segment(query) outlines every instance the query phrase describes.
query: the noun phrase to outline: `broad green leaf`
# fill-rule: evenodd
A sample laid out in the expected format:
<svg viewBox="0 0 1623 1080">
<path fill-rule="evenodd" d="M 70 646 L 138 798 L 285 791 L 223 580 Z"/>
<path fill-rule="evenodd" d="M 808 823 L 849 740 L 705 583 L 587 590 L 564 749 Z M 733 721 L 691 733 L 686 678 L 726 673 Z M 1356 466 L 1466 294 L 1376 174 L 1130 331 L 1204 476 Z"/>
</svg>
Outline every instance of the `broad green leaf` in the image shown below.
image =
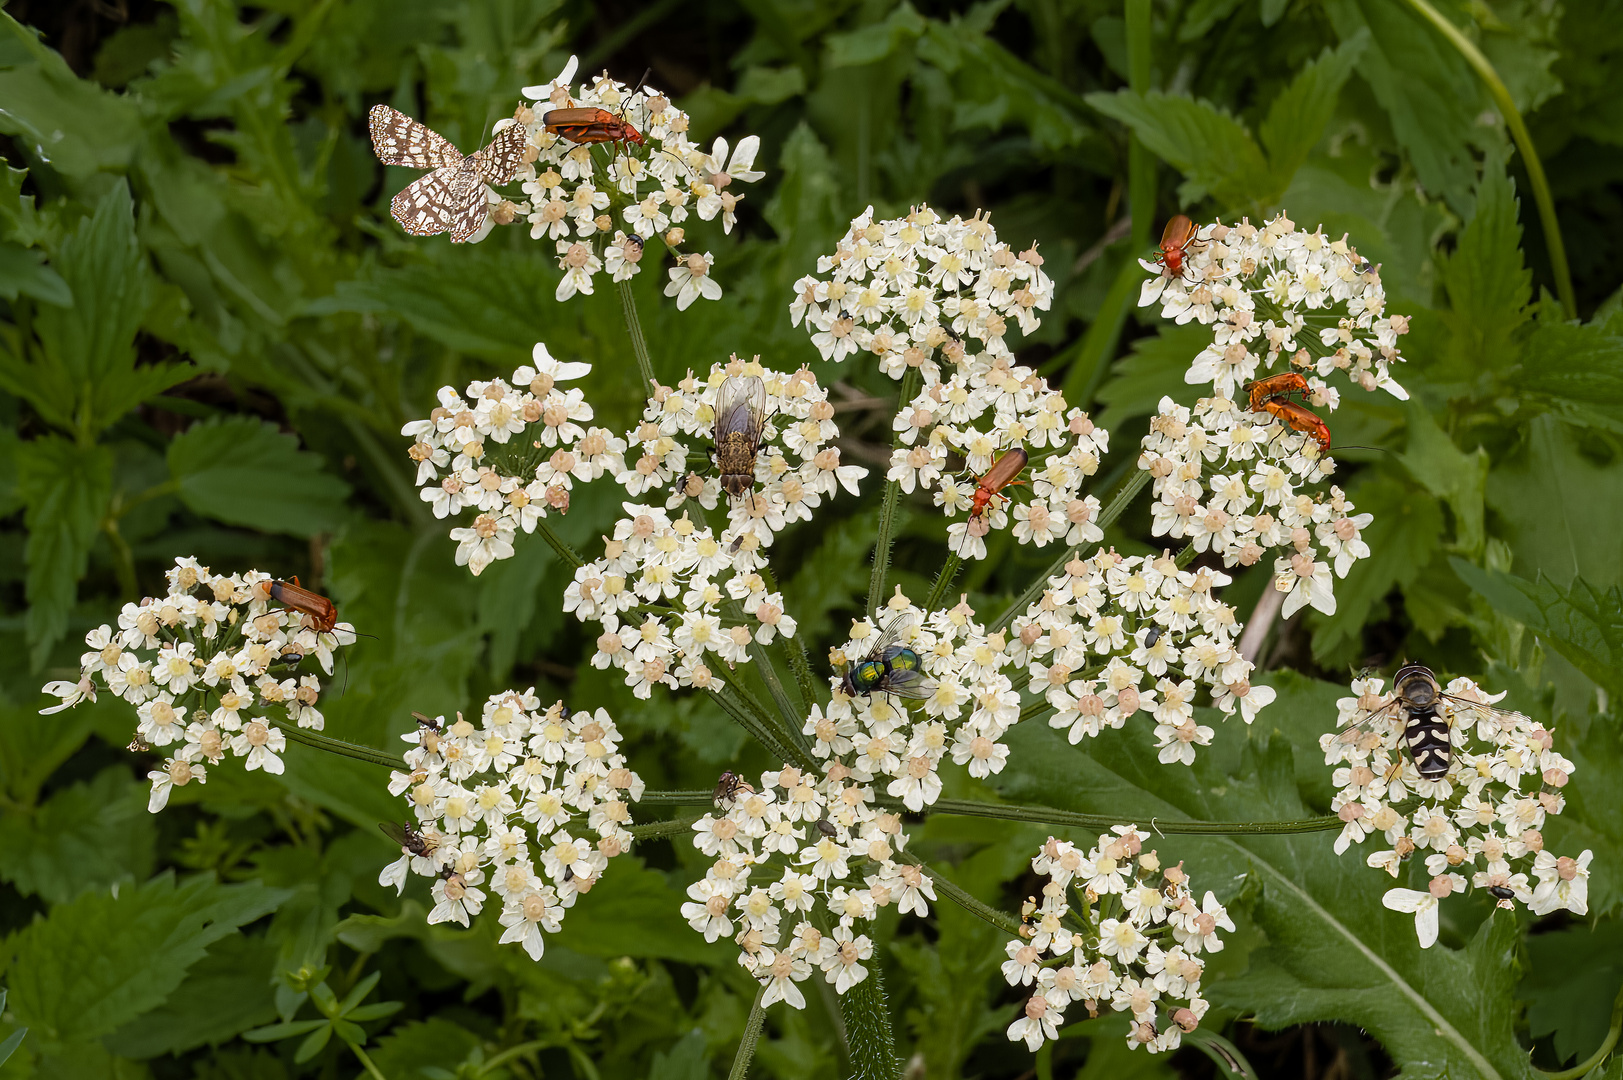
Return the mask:
<svg viewBox="0 0 1623 1080">
<path fill-rule="evenodd" d="M 1319 141 L 1335 110 L 1341 89 L 1368 44 L 1368 35 L 1360 33 L 1348 38 L 1335 49 L 1325 49 L 1317 59 L 1304 67 L 1287 88 L 1274 99 L 1258 132 L 1262 145 L 1266 148 L 1277 192 L 1283 190 Z"/>
<path fill-rule="evenodd" d="M 1623 984 L 1623 923 L 1608 920 L 1592 926 L 1579 925 L 1530 936 L 1527 941 L 1528 969 L 1516 993 L 1528 1003 L 1528 1031 L 1536 1040 L 1552 1034 L 1556 1055 L 1568 1066 L 1591 1055 L 1608 1032 L 1612 1004 Z"/>
<path fill-rule="evenodd" d="M 1178 404 L 1191 405 L 1203 394 L 1202 387 L 1185 383 L 1185 374 L 1194 358 L 1210 341 L 1210 330 L 1196 325 L 1166 325 L 1157 334 L 1134 339 L 1129 354 L 1116 361 L 1096 397 L 1106 406 L 1095 420 L 1100 426 L 1113 431 L 1132 418 L 1154 414 L 1162 397 L 1171 396 Z"/>
<path fill-rule="evenodd" d="M 24 505 L 17 487 L 17 475 L 18 465 L 16 453 L 20 441 L 15 431 L 8 427 L 0 427 L 0 517 L 9 516 Z"/>
<path fill-rule="evenodd" d="M 904 0 L 885 19 L 848 33 L 830 34 L 825 39 L 828 51 L 826 63 L 833 68 L 861 66 L 884 60 L 905 44 L 915 39 L 926 30 L 926 21 L 910 4 Z"/>
<path fill-rule="evenodd" d="M 1518 351 L 1513 332 L 1526 320 L 1532 273 L 1524 267 L 1517 197 L 1500 158 L 1493 155 L 1485 164 L 1471 221 L 1461 233 L 1455 252 L 1447 259 L 1443 274 L 1452 309 L 1446 318 L 1454 334 L 1450 354 L 1459 371 L 1473 373 L 1483 368 L 1502 369 L 1515 362 Z"/>
<path fill-rule="evenodd" d="M 71 290 L 53 268 L 43 265 L 43 253 L 11 243 L 0 244 L 0 297 L 14 301 L 20 294 L 57 306 L 71 306 L 73 299 Z"/>
<path fill-rule="evenodd" d="M 645 868 L 636 856 L 622 856 L 610 861 L 609 867 L 592 891 L 581 895 L 556 939 L 564 947 L 592 956 L 614 957 L 629 954 L 703 964 L 728 963 L 722 942 L 708 943 L 679 915 L 685 892 L 658 871 Z"/>
<path fill-rule="evenodd" d="M 1500 520 L 1495 534 L 1509 543 L 1514 554 L 1513 572 L 1530 580 L 1541 573 L 1560 583 L 1579 575 L 1600 588 L 1623 583 L 1623 546 L 1615 542 L 1616 507 L 1623 504 L 1623 458 L 1611 440 L 1575 429 L 1543 415 L 1525 426 L 1523 444 L 1495 464 L 1487 481 L 1487 502 Z"/>
<path fill-rule="evenodd" d="M 101 170 L 119 170 L 127 166 L 143 134 L 136 104 L 75 76 L 59 54 L 41 44 L 33 32 L 20 26 L 12 16 L 0 12 L 0 36 L 21 42 L 29 61 L 0 67 L 0 99 L 6 106 L 0 113 L 0 133 L 14 136 L 25 153 L 80 186 Z"/>
<path fill-rule="evenodd" d="M 1090 131 L 1077 117 L 1081 102 L 1066 86 L 1048 77 L 1002 46 L 975 24 L 972 17 L 955 17 L 949 22 L 932 21 L 918 47 L 918 57 L 946 75 L 951 84 L 953 131 L 964 131 L 982 127 L 997 130 L 1010 126 L 1024 127 L 1037 145 L 1052 152 L 1079 145 Z M 949 150 L 942 148 L 943 165 Z"/>
<path fill-rule="evenodd" d="M 349 516 L 344 503 L 350 490 L 347 484 L 325 472 L 322 457 L 299 448 L 297 437 L 280 433 L 275 426 L 250 417 L 222 417 L 193 425 L 169 444 L 168 462 L 181 499 L 193 512 L 228 523 L 252 527 L 268 532 L 307 536 L 335 530 Z"/>
<path fill-rule="evenodd" d="M 1373 609 L 1396 587 L 1407 585 L 1425 570 L 1440 545 L 1443 520 L 1439 503 L 1427 494 L 1393 478 L 1380 476 L 1357 485 L 1348 493 L 1357 513 L 1370 513 L 1374 519 L 1361 533 L 1372 555 L 1353 564 L 1346 578 L 1335 581 L 1337 609 L 1333 617 L 1312 612 L 1307 616 L 1314 629 L 1312 648 L 1316 662 L 1328 667 L 1359 663 L 1362 630 Z"/>
<path fill-rule="evenodd" d="M 1457 558 L 1449 560 L 1456 573 L 1497 611 L 1521 623 L 1619 701 L 1623 701 L 1623 589 L 1616 585 L 1605 591 L 1578 577 L 1565 589 L 1542 575 L 1534 583 L 1500 571 L 1480 568 Z"/>
<path fill-rule="evenodd" d="M 1536 401 L 1576 422 L 1623 431 L 1623 318 L 1614 313 L 1610 318 L 1599 318 L 1588 324 L 1576 324 L 1560 318 L 1538 320 L 1524 343 L 1520 365 L 1510 373 L 1509 379 L 1522 401 Z"/>
<path fill-rule="evenodd" d="M 429 1075 L 425 1070 L 439 1068 L 453 1073 L 483 1043 L 479 1036 L 448 1019 L 435 1017 L 400 1025 L 378 1039 L 368 1053 L 380 1071 L 392 1080 L 421 1080 Z"/>
<path fill-rule="evenodd" d="M 179 883 L 166 873 L 137 888 L 92 892 L 52 909 L 49 915 L 12 935 L 7 944 L 11 955 L 4 977 L 9 987 L 11 1009 L 44 1039 L 53 1042 L 80 1042 L 99 1038 L 165 1001 L 211 944 L 274 909 L 286 893 L 254 883 L 223 886 L 206 874 Z"/>
<path fill-rule="evenodd" d="M 825 528 L 817 549 L 785 584 L 784 592 L 788 610 L 794 610 L 807 640 L 818 640 L 833 626 L 832 612 L 864 597 L 867 589 L 866 571 L 878 524 L 878 509 L 868 509 Z M 846 568 L 846 572 L 829 573 L 827 568 Z"/>
<path fill-rule="evenodd" d="M 1425 406 L 1412 400 L 1408 406 L 1408 447 L 1400 459 L 1407 471 L 1433 495 L 1446 501 L 1453 511 L 1457 545 L 1468 553 L 1480 553 L 1484 540 L 1484 495 L 1489 468 L 1488 453 L 1480 447 L 1468 454 L 1461 450 L 1436 423 Z"/>
<path fill-rule="evenodd" d="M 264 939 L 278 950 L 277 971 L 315 970 L 326 963 L 327 951 L 334 938 L 340 909 L 350 901 L 356 877 L 376 878 L 378 870 L 395 855 L 373 821 L 364 828 L 349 832 L 328 847 L 313 867 L 308 852 L 289 846 L 263 849 L 254 861 L 259 878 L 270 886 L 284 888 L 289 893 L 280 904 Z M 372 766 L 374 781 L 382 780 L 382 770 Z"/>
<path fill-rule="evenodd" d="M 1477 126 L 1476 119 L 1488 102 L 1479 80 L 1452 46 L 1427 23 L 1404 6 L 1376 0 L 1327 0 L 1324 9 L 1340 39 L 1347 42 L 1366 28 L 1373 36 L 1356 67 L 1386 113 L 1392 131 L 1428 192 L 1444 197 L 1457 213 L 1465 213 L 1471 204 L 1470 192 L 1476 176 L 1475 145 L 1501 145 L 1504 139 Z"/>
<path fill-rule="evenodd" d="M 1266 204 L 1275 193 L 1267 160 L 1251 135 L 1235 117 L 1206 101 L 1154 91 L 1142 96 L 1125 89 L 1114 94 L 1089 93 L 1087 103 L 1101 113 L 1128 125 L 1148 149 L 1186 175 L 1184 202 L 1209 194 L 1225 206 L 1244 207 Z"/>
<path fill-rule="evenodd" d="M 706 1036 L 702 1029 L 694 1028 L 672 1044 L 668 1052 L 655 1051 L 647 1080 L 708 1080 L 711 1074 Z"/>
<path fill-rule="evenodd" d="M 89 552 L 105 515 L 111 490 L 113 458 L 109 449 L 101 446 L 85 446 L 51 434 L 17 444 L 18 492 L 27 507 L 24 521 L 29 534 L 25 551 L 28 568 L 26 595 L 30 604 L 25 627 L 36 669 L 66 630 L 68 613 L 75 601 L 78 581 L 86 572 Z"/>
<path fill-rule="evenodd" d="M 1334 832 L 1283 837 L 1200 838 L 1172 836 L 1154 841 L 1165 862 L 1183 859 L 1194 889 L 1231 897 L 1243 883 L 1258 890 L 1254 918 L 1269 939 L 1245 977 L 1214 982 L 1208 994 L 1215 1005 L 1254 1015 L 1266 1029 L 1319 1020 L 1358 1024 L 1380 1040 L 1394 1061 L 1431 1063 L 1437 1075 L 1505 1080 L 1529 1076 L 1525 1053 L 1514 1038 L 1514 919 L 1489 919 L 1474 934 L 1462 929 L 1465 948 L 1451 948 L 1448 938 L 1428 951 L 1418 948 L 1412 918 L 1385 910 L 1379 901 L 1389 879 L 1366 866 L 1358 847 L 1339 859 L 1332 851 Z M 1288 745 L 1260 734 L 1250 746 L 1231 720 L 1192 769 L 1159 765 L 1146 728 L 1138 727 L 1091 740 L 1086 753 L 1066 745 L 1061 735 L 1039 723 L 1021 723 L 1010 734 L 1011 760 L 997 783 L 1004 794 L 1060 808 L 1158 819 L 1259 820 L 1299 818 L 1312 812 L 1298 798 Z M 1334 727 L 1335 717 L 1323 717 L 1325 731 Z"/>
<path fill-rule="evenodd" d="M 106 888 L 118 882 L 142 881 L 151 873 L 156 835 L 153 816 L 147 812 L 147 785 L 136 783 L 124 766 L 111 766 L 91 780 L 60 789 L 31 814 L 7 813 L 0 819 L 0 876 L 24 895 L 37 895 L 52 903 L 64 903 L 89 888 Z"/>
<path fill-rule="evenodd" d="M 55 214 L 43 214 L 35 209 L 35 196 L 22 194 L 23 185 L 28 175 L 27 170 L 14 168 L 7 164 L 0 164 L 0 237 L 25 247 L 32 247 L 44 241 L 54 233 Z"/>
<path fill-rule="evenodd" d="M 263 938 L 233 933 L 212 945 L 206 956 L 193 965 L 182 982 L 161 1006 L 126 1024 L 105 1038 L 106 1045 L 119 1056 L 140 1059 L 182 1053 L 204 1045 L 219 1045 L 256 1026 L 266 1024 L 276 1016 L 271 986 L 277 950 Z"/>
</svg>

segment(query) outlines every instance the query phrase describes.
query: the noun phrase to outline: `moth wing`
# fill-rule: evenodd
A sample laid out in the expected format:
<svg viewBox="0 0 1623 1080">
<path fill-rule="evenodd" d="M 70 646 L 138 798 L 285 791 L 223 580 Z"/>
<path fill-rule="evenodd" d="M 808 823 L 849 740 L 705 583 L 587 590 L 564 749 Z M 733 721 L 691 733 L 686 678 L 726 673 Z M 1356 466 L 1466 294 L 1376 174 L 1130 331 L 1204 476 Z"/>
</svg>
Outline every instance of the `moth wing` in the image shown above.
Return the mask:
<svg viewBox="0 0 1623 1080">
<path fill-rule="evenodd" d="M 489 207 L 486 200 L 486 188 L 475 167 L 470 163 L 451 180 L 450 188 L 454 204 L 454 219 L 450 230 L 452 243 L 465 243 L 484 225 L 489 213 Z"/>
<path fill-rule="evenodd" d="M 398 193 L 391 202 L 391 214 L 407 233 L 420 236 L 435 235 L 446 231 L 452 227 L 455 207 L 452 185 L 452 169 L 440 168 L 418 179 Z"/>
<path fill-rule="evenodd" d="M 457 165 L 463 157 L 449 141 L 423 124 L 386 105 L 374 105 L 369 114 L 369 126 L 375 154 L 384 164 L 426 169 L 436 169 Z"/>
<path fill-rule="evenodd" d="M 501 185 L 510 182 L 525 164 L 524 155 L 529 146 L 528 129 L 523 125 L 516 122 L 495 135 L 490 143 L 470 158 L 476 172 L 484 184 Z"/>
</svg>

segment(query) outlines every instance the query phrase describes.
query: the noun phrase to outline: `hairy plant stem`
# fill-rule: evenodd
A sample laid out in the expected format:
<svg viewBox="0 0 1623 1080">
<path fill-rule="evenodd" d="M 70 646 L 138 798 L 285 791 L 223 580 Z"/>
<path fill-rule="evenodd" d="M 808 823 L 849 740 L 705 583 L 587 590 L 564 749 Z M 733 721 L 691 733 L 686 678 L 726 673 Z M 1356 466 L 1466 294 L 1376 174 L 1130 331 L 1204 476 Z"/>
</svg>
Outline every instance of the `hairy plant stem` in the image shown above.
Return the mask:
<svg viewBox="0 0 1623 1080">
<path fill-rule="evenodd" d="M 1276 821 L 1216 822 L 1181 819 L 1167 820 L 1080 813 L 1039 806 L 1020 806 L 953 799 L 939 799 L 922 813 L 993 818 L 1067 827 L 1103 830 L 1118 825 L 1133 824 L 1140 828 L 1166 834 L 1203 835 L 1273 835 L 1319 832 L 1342 828 L 1344 822 L 1335 815 Z M 671 791 L 645 791 L 639 802 L 640 806 L 704 804 L 712 801 L 713 792 L 704 790 L 675 790 Z M 904 807 L 902 801 L 886 796 L 875 798 L 876 804 L 892 809 Z"/>
<path fill-rule="evenodd" d="M 867 977 L 838 998 L 839 1008 L 847 1034 L 853 1080 L 897 1080 L 900 1070 L 890 1018 L 882 981 L 881 967 L 876 956 L 867 961 Z"/>
<path fill-rule="evenodd" d="M 897 859 L 918 866 L 932 881 L 938 893 L 984 921 L 1011 935 L 1018 935 L 1020 924 L 1018 919 L 982 902 L 915 855 L 905 851 L 898 854 Z"/>
<path fill-rule="evenodd" d="M 669 836 L 681 835 L 690 831 L 694 823 L 701 818 L 694 817 L 663 820 L 631 825 L 627 830 L 637 842 Z"/>
<path fill-rule="evenodd" d="M 266 717 L 266 722 L 280 730 L 291 740 L 323 751 L 405 772 L 408 767 L 403 758 L 377 749 L 332 738 L 302 728 L 285 720 Z"/>
<path fill-rule="evenodd" d="M 1565 314 L 1570 320 L 1578 317 L 1574 288 L 1549 184 L 1532 138 L 1507 88 L 1488 59 L 1465 34 L 1426 0 L 1403 0 L 1418 14 L 1437 29 L 1454 47 L 1482 80 L 1504 119 L 1525 165 L 1538 209 L 1557 290 Z"/>
<path fill-rule="evenodd" d="M 633 350 L 641 376 L 651 392 L 657 384 L 652 370 L 649 350 L 641 327 L 630 279 L 619 282 L 619 290 L 627 331 L 631 339 Z"/>
<path fill-rule="evenodd" d="M 734 682 L 723 688 L 709 690 L 711 697 L 741 726 L 775 756 L 786 762 L 792 761 L 802 767 L 816 771 L 816 760 L 796 745 L 786 743 L 773 728 L 763 709 L 743 687 Z"/>
<path fill-rule="evenodd" d="M 573 567 L 578 569 L 585 565 L 585 560 L 577 553 L 553 531 L 544 518 L 536 522 L 538 531 L 559 557 Z"/>
<path fill-rule="evenodd" d="M 766 648 L 752 640 L 749 649 L 753 664 L 779 711 L 782 721 L 783 733 L 789 742 L 803 751 L 810 751 L 801 728 L 804 716 L 793 704 Z"/>
<path fill-rule="evenodd" d="M 818 683 L 811 672 L 804 645 L 798 636 L 785 636 L 780 638 L 804 703 L 808 707 L 823 700 L 818 690 Z M 763 565 L 759 571 L 771 592 L 781 591 L 778 583 L 769 566 Z"/>
<path fill-rule="evenodd" d="M 880 519 L 877 532 L 867 602 L 869 617 L 876 617 L 880 606 L 884 600 L 885 582 L 891 559 L 891 549 L 899 506 L 900 484 L 896 481 L 886 481 Z M 898 409 L 905 407 L 917 393 L 920 376 L 918 368 L 909 368 L 901 383 L 898 398 Z M 898 433 L 892 445 L 900 446 L 901 433 Z"/>
<path fill-rule="evenodd" d="M 766 989 L 764 985 L 759 989 L 755 998 L 727 1080 L 745 1080 L 764 1024 L 764 1014 L 763 999 Z"/>
<path fill-rule="evenodd" d="M 926 612 L 935 611 L 942 602 L 956 577 L 961 566 L 961 559 L 957 553 L 950 551 L 946 562 L 939 573 L 924 606 Z"/>
<path fill-rule="evenodd" d="M 1079 544 L 1066 550 L 1044 571 L 1032 583 L 987 629 L 990 634 L 1006 626 L 1046 588 L 1048 579 L 1058 573 L 1081 552 L 1083 545 Z M 1123 478 L 1101 512 L 1097 523 L 1101 530 L 1108 528 L 1123 513 L 1149 481 L 1149 472 L 1135 467 Z"/>
</svg>

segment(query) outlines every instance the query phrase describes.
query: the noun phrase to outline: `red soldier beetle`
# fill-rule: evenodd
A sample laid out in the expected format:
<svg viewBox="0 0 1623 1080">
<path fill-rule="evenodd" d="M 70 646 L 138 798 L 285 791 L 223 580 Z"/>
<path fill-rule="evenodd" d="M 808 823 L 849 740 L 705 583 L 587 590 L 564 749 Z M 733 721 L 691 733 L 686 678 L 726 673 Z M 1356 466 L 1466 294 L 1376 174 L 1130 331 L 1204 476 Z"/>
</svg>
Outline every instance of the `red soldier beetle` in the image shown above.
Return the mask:
<svg viewBox="0 0 1623 1080">
<path fill-rule="evenodd" d="M 1198 228 L 1188 216 L 1180 214 L 1171 218 L 1165 226 L 1159 248 L 1160 254 L 1156 260 L 1166 266 L 1171 276 L 1178 277 L 1182 275 L 1185 257 L 1188 252 L 1188 247 L 1198 239 Z"/>
<path fill-rule="evenodd" d="M 290 582 L 274 580 L 269 583 L 268 590 L 270 598 L 291 610 L 297 611 L 304 615 L 309 626 L 319 632 L 331 632 L 337 624 L 338 614 L 335 606 L 330 599 L 301 587 L 297 575 Z"/>
<path fill-rule="evenodd" d="M 1274 398 L 1282 398 L 1293 393 L 1307 396 L 1310 392 L 1310 388 L 1304 376 L 1296 372 L 1287 372 L 1263 378 L 1247 384 L 1243 388 L 1249 393 L 1249 408 L 1253 411 L 1265 411 L 1264 402 Z"/>
<path fill-rule="evenodd" d="M 1261 402 L 1261 410 L 1267 412 L 1281 420 L 1295 430 L 1309 435 L 1318 443 L 1322 451 L 1328 452 L 1331 444 L 1331 433 L 1325 421 L 1301 404 L 1281 398 L 1270 398 Z"/>
<path fill-rule="evenodd" d="M 625 142 L 644 144 L 644 136 L 632 125 L 609 111 L 594 107 L 552 109 L 543 116 L 543 124 L 547 131 L 579 144 Z"/>
<path fill-rule="evenodd" d="M 979 478 L 976 489 L 973 494 L 969 516 L 971 520 L 984 516 L 993 498 L 1009 498 L 1001 494 L 1005 487 L 1025 484 L 1016 478 L 1028 463 L 1029 456 L 1023 448 L 1016 447 L 1001 454 L 983 476 Z M 966 522 L 965 537 L 969 536 L 969 528 Z"/>
</svg>

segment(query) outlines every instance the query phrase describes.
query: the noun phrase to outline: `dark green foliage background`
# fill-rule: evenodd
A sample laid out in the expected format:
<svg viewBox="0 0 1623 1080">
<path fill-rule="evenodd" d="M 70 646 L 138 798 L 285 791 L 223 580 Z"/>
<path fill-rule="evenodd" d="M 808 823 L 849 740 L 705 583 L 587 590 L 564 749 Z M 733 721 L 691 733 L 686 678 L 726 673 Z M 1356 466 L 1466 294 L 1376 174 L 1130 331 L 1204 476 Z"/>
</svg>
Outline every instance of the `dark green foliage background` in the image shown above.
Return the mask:
<svg viewBox="0 0 1623 1080">
<path fill-rule="evenodd" d="M 1160 160 L 1154 217 L 1289 214 L 1351 240 L 1381 267 L 1394 310 L 1415 316 L 1401 377 L 1413 401 L 1351 395 L 1335 419 L 1336 441 L 1385 449 L 1346 452 L 1343 483 L 1374 520 L 1371 557 L 1338 586 L 1338 615 L 1305 614 L 1277 630 L 1264 654 L 1281 698 L 1250 731 L 1231 723 L 1193 771 L 1163 767 L 1132 731 L 1073 749 L 1041 725 L 1017 728 L 1001 795 L 1073 810 L 1234 820 L 1322 813 L 1331 790 L 1315 744 L 1352 669 L 1415 659 L 1481 679 L 1548 724 L 1579 769 L 1550 846 L 1596 853 L 1589 920 L 1493 916 L 1480 900 L 1450 901 L 1439 948 L 1420 952 L 1409 920 L 1378 906 L 1385 879 L 1316 836 L 1164 843 L 1236 912 L 1240 928 L 1208 970 L 1212 1018 L 1266 1076 L 1524 1076 L 1586 1057 L 1600 1043 L 1623 971 L 1623 754 L 1614 704 L 1623 694 L 1623 310 L 1618 293 L 1623 223 L 1623 6 L 1615 0 L 1441 2 L 1503 74 L 1548 165 L 1582 315 L 1563 318 L 1523 168 L 1479 79 L 1398 0 L 1154 0 L 1152 92 L 1127 94 L 1124 12 L 1112 0 L 1018 0 L 961 6 L 841 0 L 664 0 L 649 6 L 532 0 L 182 0 L 12 4 L 0 21 L 0 827 L 0 981 L 10 990 L 2 1027 L 30 1033 L 0 1076 L 253 1080 L 356 1076 L 360 1065 L 338 1042 L 296 1065 L 294 1041 L 255 1047 L 242 1031 L 316 1013 L 289 980 L 325 968 L 332 991 L 403 1006 L 359 1012 L 376 1065 L 390 1079 L 548 1076 L 690 1078 L 725 1075 L 755 992 L 724 945 L 706 946 L 677 915 L 694 853 L 661 841 L 616 864 L 534 964 L 483 919 L 470 931 L 423 925 L 422 892 L 398 899 L 375 883 L 392 850 L 373 825 L 399 814 L 378 767 L 291 749 L 285 777 L 223 769 L 151 817 L 126 709 L 113 702 L 40 718 L 40 683 L 73 673 L 83 633 L 154 590 L 174 555 L 305 579 L 365 633 L 325 703 L 330 734 L 389 747 L 415 710 L 447 714 L 512 685 L 615 712 L 651 788 L 708 786 L 723 766 L 755 771 L 771 763 L 704 699 L 643 702 L 580 661 L 589 644 L 557 604 L 567 575 L 539 540 L 473 580 L 413 489 L 399 426 L 430 408 L 435 387 L 511 370 L 536 342 L 596 364 L 587 393 L 610 426 L 627 427 L 639 406 L 628 343 L 612 293 L 554 304 L 555 259 L 516 227 L 469 247 L 405 238 L 387 217 L 387 198 L 410 178 L 371 157 L 362 117 L 379 100 L 422 118 L 466 150 L 572 52 L 630 82 L 645 68 L 692 113 L 698 136 L 761 134 L 763 167 L 732 238 L 696 227 L 728 295 L 678 315 L 650 273 L 637 281 L 643 321 L 665 379 L 740 352 L 789 369 L 816 356 L 786 315 L 790 287 L 865 205 L 990 211 L 1004 240 L 1039 241 L 1059 297 L 1023 355 L 1095 411 L 1116 439 L 1105 473 L 1129 467 L 1145 418 L 1163 394 L 1192 398 L 1180 376 L 1201 335 L 1132 313 L 1114 344 L 1135 249 L 1126 231 L 1128 129 Z M 1002 1036 L 1018 1005 L 1000 979 L 1001 935 L 947 902 L 928 919 L 880 922 L 895 1027 L 913 1076 L 1207 1077 L 1216 1067 L 1192 1047 L 1164 1060 L 1126 1052 L 1117 1022 L 1077 1023 L 1037 1059 Z M 860 606 L 877 505 L 846 500 L 786 537 L 787 593 L 815 657 Z M 978 897 L 1011 911 L 1032 887 L 1024 863 L 1047 830 L 935 817 L 915 828 L 920 850 Z M 760 1076 L 835 1077 L 846 1067 L 826 995 L 802 1014 L 774 1008 L 754 1066 Z M 942 553 L 942 523 L 919 503 L 901 534 L 895 580 L 920 597 Z M 1009 549 L 973 569 L 965 586 L 995 611 L 1047 561 Z M 582 490 L 559 531 L 588 551 L 618 510 L 608 484 Z M 1147 551 L 1148 513 L 1129 514 L 1109 539 L 1123 551 Z M 842 414 L 847 436 L 884 442 L 882 412 Z M 1241 573 L 1227 598 L 1248 613 L 1267 576 Z M 894 394 L 890 381 L 848 365 L 857 396 Z M 953 775 L 949 794 L 985 791 Z"/>
</svg>

